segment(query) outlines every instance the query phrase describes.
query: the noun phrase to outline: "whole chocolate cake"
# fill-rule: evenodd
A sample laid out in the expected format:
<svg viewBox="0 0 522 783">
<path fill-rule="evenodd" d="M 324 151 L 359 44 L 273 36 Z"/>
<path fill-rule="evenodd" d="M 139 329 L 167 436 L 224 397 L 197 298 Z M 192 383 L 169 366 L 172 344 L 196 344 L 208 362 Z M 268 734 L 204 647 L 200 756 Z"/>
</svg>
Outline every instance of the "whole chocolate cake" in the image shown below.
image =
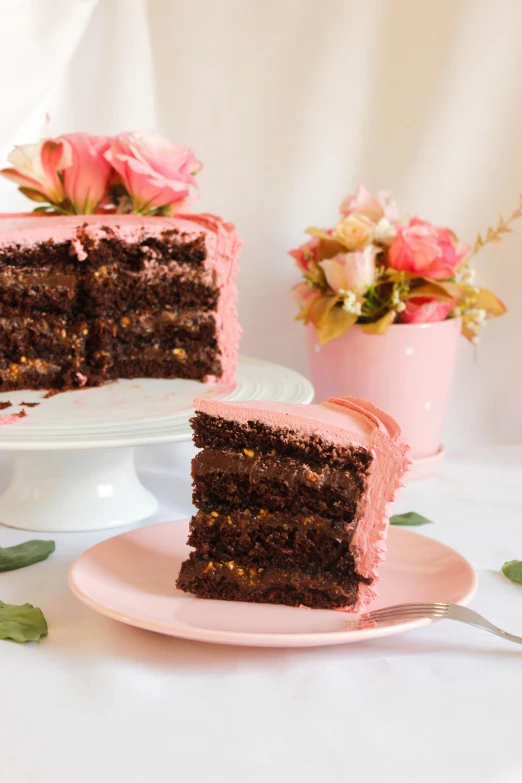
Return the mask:
<svg viewBox="0 0 522 783">
<path fill-rule="evenodd" d="M 205 214 L 170 217 L 107 214 L 69 216 L 18 214 L 0 216 L 0 391 L 23 389 L 66 389 L 96 385 L 119 378 L 183 378 L 204 381 L 219 379 L 226 383 L 234 382 L 239 334 L 237 318 L 235 278 L 240 241 L 232 225 L 215 216 Z"/>
<path fill-rule="evenodd" d="M 364 400 L 346 397 L 333 399 L 319 405 L 286 405 L 278 402 L 226 403 L 203 400 L 196 401 L 196 414 L 192 421 L 195 445 L 201 450 L 193 460 L 194 502 L 198 510 L 191 521 L 189 541 L 194 550 L 183 564 L 177 581 L 178 588 L 201 597 L 358 611 L 369 603 L 376 594 L 378 567 L 385 553 L 385 540 L 392 502 L 408 466 L 407 447 L 401 442 L 399 426 L 392 418 Z"/>
</svg>

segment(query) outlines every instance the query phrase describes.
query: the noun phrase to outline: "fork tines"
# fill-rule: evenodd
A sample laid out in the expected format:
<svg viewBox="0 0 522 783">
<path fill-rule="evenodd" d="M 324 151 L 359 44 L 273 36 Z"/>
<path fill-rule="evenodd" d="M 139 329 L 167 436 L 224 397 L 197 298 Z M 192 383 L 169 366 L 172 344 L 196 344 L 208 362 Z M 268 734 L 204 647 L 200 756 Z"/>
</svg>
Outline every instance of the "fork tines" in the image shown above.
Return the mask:
<svg viewBox="0 0 522 783">
<path fill-rule="evenodd" d="M 448 604 L 444 603 L 414 603 L 410 604 L 403 604 L 392 606 L 366 613 L 361 615 L 360 619 L 363 623 L 368 622 L 378 623 L 385 622 L 416 619 L 425 617 L 428 618 L 440 618 L 446 616 L 448 609 Z"/>
</svg>

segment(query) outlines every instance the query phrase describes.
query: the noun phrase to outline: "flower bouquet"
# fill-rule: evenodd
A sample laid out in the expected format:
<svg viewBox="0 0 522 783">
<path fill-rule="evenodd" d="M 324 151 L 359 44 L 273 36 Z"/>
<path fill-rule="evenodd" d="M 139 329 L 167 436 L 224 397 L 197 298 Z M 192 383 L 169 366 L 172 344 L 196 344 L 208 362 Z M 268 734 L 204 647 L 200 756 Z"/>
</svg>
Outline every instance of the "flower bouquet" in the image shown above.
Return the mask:
<svg viewBox="0 0 522 783">
<path fill-rule="evenodd" d="M 460 332 L 473 343 L 477 342 L 480 330 L 489 318 L 503 314 L 506 308 L 493 292 L 476 286 L 470 260 L 487 243 L 499 241 L 516 219 L 522 217 L 522 203 L 510 217 L 477 238 L 473 247 L 462 244 L 450 229 L 435 226 L 418 217 L 401 217 L 391 193 L 382 191 L 375 197 L 362 187 L 342 202 L 340 219 L 332 229 L 309 228 L 310 240 L 291 252 L 304 279 L 294 287 L 294 297 L 299 306 L 298 320 L 305 321 L 312 379 L 317 399 L 348 394 L 369 399 L 396 418 L 411 446 L 414 460 L 431 460 L 429 472 L 433 472 L 438 455 L 442 455 L 441 438 Z"/>
<path fill-rule="evenodd" d="M 341 218 L 333 229 L 309 228 L 310 240 L 291 253 L 305 279 L 294 288 L 294 297 L 300 308 L 297 318 L 315 326 L 319 343 L 324 344 L 342 335 L 356 323 L 367 333 L 384 334 L 392 324 L 414 324 L 437 322 L 460 316 L 463 334 L 474 343 L 486 319 L 504 314 L 505 306 L 491 291 L 477 287 L 470 260 L 486 243 L 499 241 L 504 233 L 509 231 L 512 221 L 522 216 L 522 203 L 507 220 L 500 219 L 496 228 L 489 228 L 484 239 L 479 234 L 473 248 L 461 243 L 451 229 L 438 227 L 418 217 L 400 219 L 400 213 L 390 192 L 380 191 L 375 198 L 363 187 L 359 187 L 355 195 L 345 199 L 341 205 Z"/>
</svg>

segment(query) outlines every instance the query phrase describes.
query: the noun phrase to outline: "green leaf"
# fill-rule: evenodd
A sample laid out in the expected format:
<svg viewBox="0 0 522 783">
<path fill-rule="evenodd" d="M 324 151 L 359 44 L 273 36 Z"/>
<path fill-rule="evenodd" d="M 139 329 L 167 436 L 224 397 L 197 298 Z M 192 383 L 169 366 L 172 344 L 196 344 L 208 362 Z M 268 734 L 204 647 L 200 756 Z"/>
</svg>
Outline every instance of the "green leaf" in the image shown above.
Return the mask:
<svg viewBox="0 0 522 783">
<path fill-rule="evenodd" d="M 48 635 L 48 630 L 47 623 L 43 614 L 40 609 L 29 604 L 25 604 L 20 606 L 10 605 L 0 601 L 0 640 L 10 639 L 21 644 L 28 641 L 34 641 L 39 642 L 41 637 Z"/>
<path fill-rule="evenodd" d="M 501 569 L 503 574 L 509 578 L 512 582 L 522 583 L 522 561 L 517 560 L 513 560 L 505 563 Z"/>
<path fill-rule="evenodd" d="M 396 525 L 409 526 L 418 526 L 430 523 L 433 521 L 415 512 L 406 512 L 408 513 L 399 514 L 392 516 L 390 520 L 390 524 Z"/>
<path fill-rule="evenodd" d="M 30 540 L 21 544 L 6 548 L 0 548 L 0 572 L 14 570 L 28 566 L 35 563 L 46 559 L 49 555 L 55 551 L 55 541 L 34 540 Z"/>
</svg>

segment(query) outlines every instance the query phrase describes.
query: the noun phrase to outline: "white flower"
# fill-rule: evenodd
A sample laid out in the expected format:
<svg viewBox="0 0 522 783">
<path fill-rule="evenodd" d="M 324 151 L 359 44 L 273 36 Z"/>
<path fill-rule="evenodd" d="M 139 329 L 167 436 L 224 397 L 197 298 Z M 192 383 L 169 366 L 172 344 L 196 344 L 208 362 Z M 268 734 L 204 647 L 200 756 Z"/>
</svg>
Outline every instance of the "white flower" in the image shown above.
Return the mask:
<svg viewBox="0 0 522 783">
<path fill-rule="evenodd" d="M 471 308 L 467 311 L 466 315 L 479 326 L 483 325 L 487 318 L 487 313 L 485 309 L 479 308 Z"/>
<path fill-rule="evenodd" d="M 355 315 L 361 315 L 361 303 L 357 301 L 356 294 L 352 291 L 346 291 L 341 289 L 339 292 L 343 297 L 343 308 L 346 312 L 351 313 Z"/>
<path fill-rule="evenodd" d="M 396 229 L 386 217 L 382 217 L 378 222 L 376 226 L 373 240 L 374 242 L 384 244 L 391 243 L 396 236 L 397 232 Z"/>
<path fill-rule="evenodd" d="M 458 281 L 464 285 L 471 287 L 473 287 L 475 282 L 476 272 L 474 268 L 469 267 L 465 267 L 462 271 L 458 276 Z"/>
</svg>

